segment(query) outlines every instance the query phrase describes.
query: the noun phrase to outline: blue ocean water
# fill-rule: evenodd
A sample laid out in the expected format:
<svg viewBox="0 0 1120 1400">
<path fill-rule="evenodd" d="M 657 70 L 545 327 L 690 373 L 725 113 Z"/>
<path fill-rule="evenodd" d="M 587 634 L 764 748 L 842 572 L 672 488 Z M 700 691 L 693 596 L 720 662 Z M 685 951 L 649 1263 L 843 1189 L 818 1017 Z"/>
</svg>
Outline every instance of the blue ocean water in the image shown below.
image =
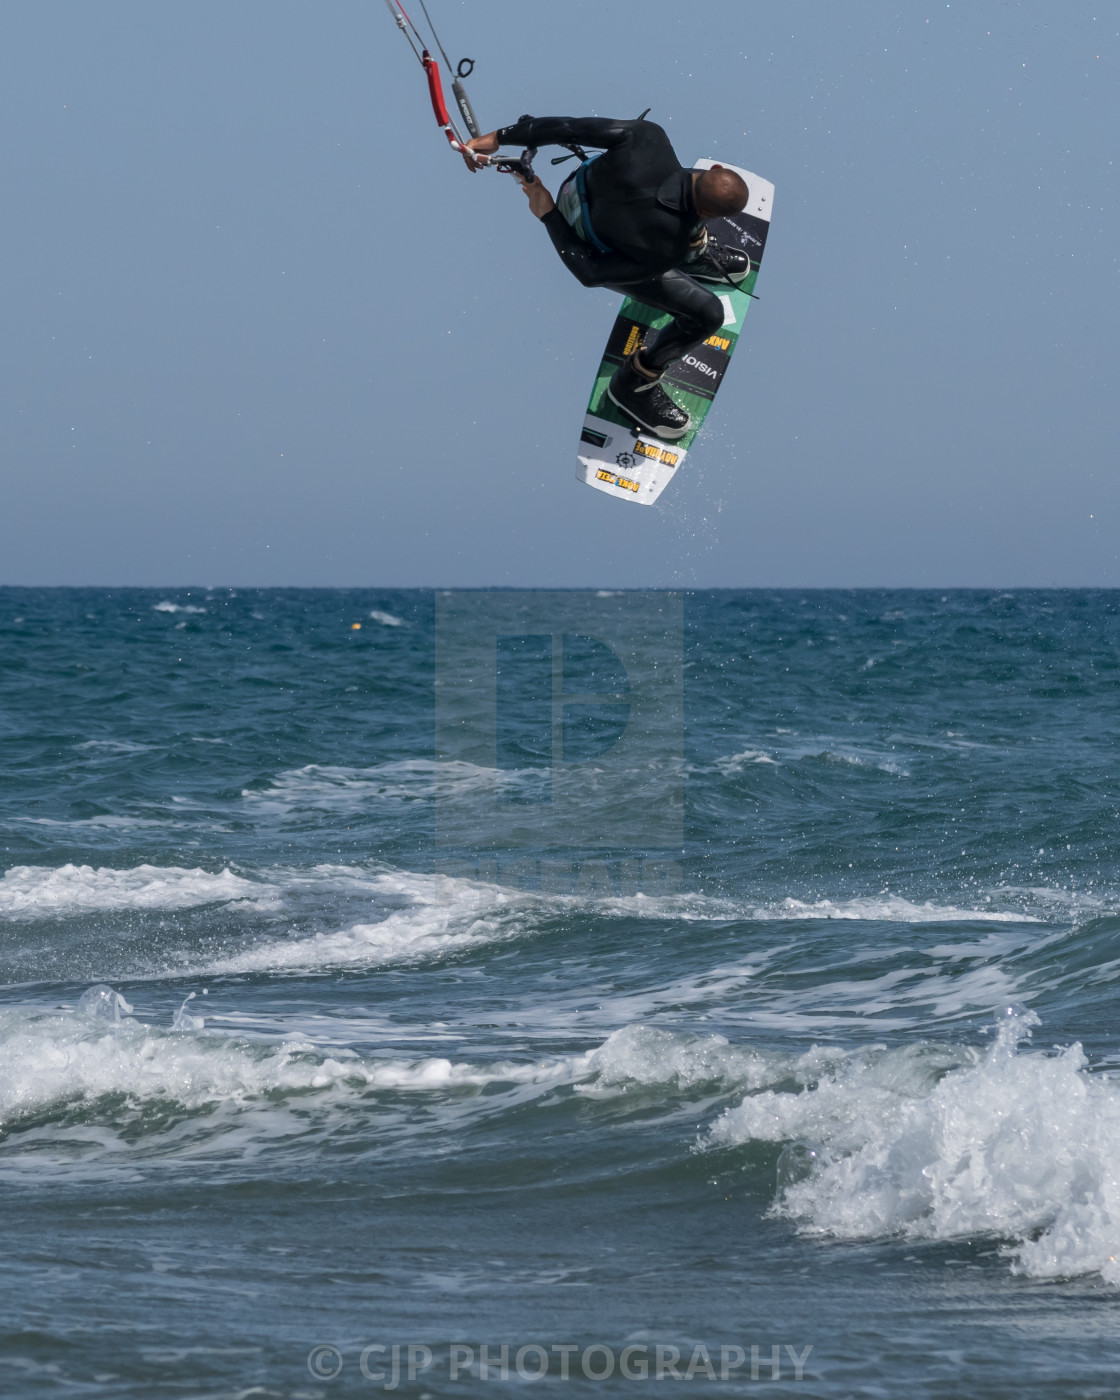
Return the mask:
<svg viewBox="0 0 1120 1400">
<path fill-rule="evenodd" d="M 1110 1397 L 1120 1388 L 1120 875 L 1118 871 L 1120 594 L 1104 592 L 709 592 L 683 598 L 683 631 L 651 626 L 657 595 L 573 594 L 563 625 L 563 678 L 532 595 L 497 595 L 496 684 L 459 684 L 455 725 L 495 728 L 489 765 L 440 747 L 438 729 L 460 614 L 433 593 L 362 590 L 1 590 L 0 600 L 0 1154 L 4 1255 L 0 1286 L 0 1395 L 278 1397 L 487 1395 L 539 1382 L 564 1395 L 628 1394 L 654 1382 L 671 1393 L 811 1397 Z M 558 723 L 591 783 L 584 845 L 561 833 L 562 784 L 551 766 Z M 593 645 L 602 608 L 634 623 L 626 666 Z M 634 677 L 642 666 L 684 704 L 652 719 Z M 646 746 L 612 769 L 620 728 L 647 725 Z"/>
</svg>

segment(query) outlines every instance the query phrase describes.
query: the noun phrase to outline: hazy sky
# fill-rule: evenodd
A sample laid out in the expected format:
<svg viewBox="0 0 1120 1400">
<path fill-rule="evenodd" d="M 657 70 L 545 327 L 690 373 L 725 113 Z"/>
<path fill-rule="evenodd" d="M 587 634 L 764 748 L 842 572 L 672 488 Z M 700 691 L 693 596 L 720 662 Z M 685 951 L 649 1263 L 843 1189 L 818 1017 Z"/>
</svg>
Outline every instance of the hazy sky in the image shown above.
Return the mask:
<svg viewBox="0 0 1120 1400">
<path fill-rule="evenodd" d="M 428 0 L 450 54 L 478 60 L 470 91 L 485 127 L 531 113 L 634 115 L 650 105 L 686 164 L 704 154 L 744 165 L 776 183 L 773 230 L 745 334 L 702 437 L 657 509 L 629 507 L 575 482 L 575 452 L 584 405 L 617 298 L 575 283 L 508 177 L 466 174 L 433 125 L 420 71 L 380 0 L 21 1 L 0 11 L 0 278 L 0 583 L 503 585 L 1120 585 L 1118 421 L 1120 39 L 1117 6 L 1068 0 L 893 1 Z"/>
</svg>

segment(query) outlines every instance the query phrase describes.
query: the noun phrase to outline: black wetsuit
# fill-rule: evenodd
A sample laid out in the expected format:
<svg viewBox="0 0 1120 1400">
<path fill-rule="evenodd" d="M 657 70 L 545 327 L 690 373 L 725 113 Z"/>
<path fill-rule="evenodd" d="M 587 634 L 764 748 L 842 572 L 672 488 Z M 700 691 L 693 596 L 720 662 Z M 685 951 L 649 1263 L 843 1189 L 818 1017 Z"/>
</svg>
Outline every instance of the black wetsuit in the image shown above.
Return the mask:
<svg viewBox="0 0 1120 1400">
<path fill-rule="evenodd" d="M 638 299 L 675 317 L 642 352 L 642 362 L 659 371 L 720 329 L 725 315 L 719 297 L 681 270 L 703 225 L 693 201 L 692 172 L 681 167 L 663 128 L 645 120 L 547 117 L 524 119 L 497 132 L 502 145 L 540 146 L 571 143 L 604 149 L 585 169 L 587 211 L 596 240 L 606 247 L 604 251 L 579 238 L 559 211 L 554 209 L 542 219 L 562 260 L 584 286 L 603 286 Z"/>
</svg>

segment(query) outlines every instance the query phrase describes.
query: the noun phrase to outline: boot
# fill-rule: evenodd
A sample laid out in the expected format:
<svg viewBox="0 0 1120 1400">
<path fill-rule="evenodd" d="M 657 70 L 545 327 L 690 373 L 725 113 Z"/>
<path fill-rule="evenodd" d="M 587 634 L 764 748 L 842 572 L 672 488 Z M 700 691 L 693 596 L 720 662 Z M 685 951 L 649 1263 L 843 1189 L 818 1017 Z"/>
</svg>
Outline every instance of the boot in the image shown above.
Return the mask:
<svg viewBox="0 0 1120 1400">
<path fill-rule="evenodd" d="M 679 407 L 660 385 L 661 373 L 652 376 L 642 367 L 636 350 L 616 371 L 607 387 L 607 395 L 616 406 L 642 428 L 664 439 L 675 440 L 683 436 L 691 426 L 690 415 Z"/>
<path fill-rule="evenodd" d="M 700 281 L 741 283 L 751 271 L 750 257 L 739 249 L 717 243 L 705 231 L 704 238 L 680 269 L 688 275 Z"/>
</svg>

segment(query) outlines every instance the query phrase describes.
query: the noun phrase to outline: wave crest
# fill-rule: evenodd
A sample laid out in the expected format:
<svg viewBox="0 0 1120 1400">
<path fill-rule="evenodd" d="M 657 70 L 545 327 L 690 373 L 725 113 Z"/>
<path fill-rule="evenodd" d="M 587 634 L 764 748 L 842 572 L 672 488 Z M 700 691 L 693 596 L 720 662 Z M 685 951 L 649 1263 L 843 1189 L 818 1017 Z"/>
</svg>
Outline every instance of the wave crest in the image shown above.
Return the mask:
<svg viewBox="0 0 1120 1400">
<path fill-rule="evenodd" d="M 1006 1013 L 987 1052 L 930 1046 L 857 1052 L 797 1091 L 764 1090 L 718 1117 L 701 1146 L 733 1146 L 760 1141 L 788 1144 L 779 1167 L 784 1183 L 773 1213 L 799 1222 L 804 1230 L 850 1240 L 902 1236 L 936 1241 L 980 1236 L 1006 1240 L 1015 1271 L 1046 1279 L 1093 1273 L 1120 1285 L 1120 1182 L 1114 1168 L 1120 1152 L 1120 1084 L 1089 1071 L 1080 1044 L 1049 1054 L 1022 1048 L 1038 1020 L 1033 1013 Z"/>
</svg>

